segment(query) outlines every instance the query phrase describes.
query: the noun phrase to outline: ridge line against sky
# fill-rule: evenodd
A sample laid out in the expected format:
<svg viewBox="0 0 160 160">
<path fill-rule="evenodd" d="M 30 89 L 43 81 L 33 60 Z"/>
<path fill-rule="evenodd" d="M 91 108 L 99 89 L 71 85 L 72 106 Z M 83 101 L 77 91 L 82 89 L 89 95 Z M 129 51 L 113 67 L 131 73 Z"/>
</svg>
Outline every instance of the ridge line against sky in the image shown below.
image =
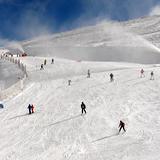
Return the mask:
<svg viewBox="0 0 160 160">
<path fill-rule="evenodd" d="M 111 20 L 122 21 L 141 17 L 142 16 L 146 16 L 151 15 L 160 14 L 160 4 L 159 0 L 132 0 L 134 1 L 128 0 L 0 0 L 0 43 L 9 40 L 23 40 L 34 37 L 46 34 L 54 33 L 73 29 L 92 24 L 95 24 L 103 20 Z"/>
</svg>

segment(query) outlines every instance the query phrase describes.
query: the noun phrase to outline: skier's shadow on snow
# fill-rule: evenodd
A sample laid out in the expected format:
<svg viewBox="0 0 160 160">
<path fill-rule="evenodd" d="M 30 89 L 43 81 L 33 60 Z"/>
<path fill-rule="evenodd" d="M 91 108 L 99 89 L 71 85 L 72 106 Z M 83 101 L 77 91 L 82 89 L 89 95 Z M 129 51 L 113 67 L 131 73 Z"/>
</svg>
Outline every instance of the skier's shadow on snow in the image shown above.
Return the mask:
<svg viewBox="0 0 160 160">
<path fill-rule="evenodd" d="M 82 116 L 81 115 L 80 113 L 79 115 L 73 116 L 67 119 L 66 119 L 59 121 L 56 122 L 47 126 L 47 127 L 55 125 L 68 121 L 75 119 Z"/>
<path fill-rule="evenodd" d="M 24 114 L 16 116 L 9 118 L 9 120 L 10 120 L 22 117 L 30 115 L 26 113 L 27 114 Z"/>
<path fill-rule="evenodd" d="M 106 139 L 114 137 L 119 135 L 119 133 L 116 133 L 114 134 L 100 138 L 93 141 L 91 142 L 93 143 Z"/>
<path fill-rule="evenodd" d="M 20 115 L 15 116 L 8 119 L 10 120 L 23 117 L 32 115 L 38 113 L 36 112 L 37 113 L 28 114 L 28 113 Z"/>
</svg>

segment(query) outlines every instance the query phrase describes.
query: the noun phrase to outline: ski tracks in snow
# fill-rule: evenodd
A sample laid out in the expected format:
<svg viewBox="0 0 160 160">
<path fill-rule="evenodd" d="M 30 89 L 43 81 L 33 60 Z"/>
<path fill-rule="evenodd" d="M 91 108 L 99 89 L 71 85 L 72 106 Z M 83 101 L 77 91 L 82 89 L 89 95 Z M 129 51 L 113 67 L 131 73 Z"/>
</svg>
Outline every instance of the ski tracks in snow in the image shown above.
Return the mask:
<svg viewBox="0 0 160 160">
<path fill-rule="evenodd" d="M 9 129 L 13 129 L 15 132 L 8 132 L 8 140 L 6 135 L 4 143 L 1 139 L 1 154 L 4 158 L 20 160 L 37 159 L 44 160 L 44 159 L 91 160 L 103 160 L 108 159 L 115 160 L 120 159 L 127 160 L 140 157 L 140 159 L 148 153 L 148 146 L 154 147 L 154 143 L 159 139 L 158 136 L 154 137 L 154 133 L 160 133 L 157 129 L 160 125 L 158 115 L 160 111 L 159 106 L 159 87 L 159 80 L 151 81 L 150 82 L 149 77 L 141 78 L 137 77 L 139 72 L 136 67 L 129 69 L 123 69 L 119 70 L 113 69 L 98 73 L 92 73 L 90 78 L 86 78 L 86 75 L 71 75 L 70 78 L 73 78 L 73 82 L 71 86 L 67 86 L 67 77 L 45 81 L 30 81 L 31 87 L 25 90 L 15 98 L 7 102 L 8 108 L 1 113 L 0 116 L 6 124 L 1 124 L 6 134 Z M 127 132 L 124 134 L 117 136 L 118 126 L 119 119 L 125 120 Z M 32 102 L 36 107 L 36 113 L 30 115 L 26 115 L 27 111 L 27 105 Z M 80 106 L 81 101 L 84 101 L 87 107 L 87 114 L 83 116 L 79 116 L 81 111 Z M 109 72 L 113 72 L 115 80 L 113 83 L 109 82 Z M 44 75 L 51 74 L 51 70 Z M 39 72 L 38 74 L 42 74 L 41 77 L 43 79 L 43 73 Z M 143 155 L 139 152 L 142 148 Z M 9 146 L 9 144 L 13 144 L 13 146 Z"/>
</svg>

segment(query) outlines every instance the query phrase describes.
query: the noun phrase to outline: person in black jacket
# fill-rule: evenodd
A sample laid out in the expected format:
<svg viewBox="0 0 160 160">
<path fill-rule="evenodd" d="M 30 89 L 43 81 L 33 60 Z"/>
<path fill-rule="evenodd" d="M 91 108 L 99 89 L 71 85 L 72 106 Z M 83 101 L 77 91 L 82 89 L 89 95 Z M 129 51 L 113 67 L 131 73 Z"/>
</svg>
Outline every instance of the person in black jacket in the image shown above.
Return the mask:
<svg viewBox="0 0 160 160">
<path fill-rule="evenodd" d="M 114 81 L 113 76 L 114 76 L 111 72 L 110 77 L 110 82 Z"/>
<path fill-rule="evenodd" d="M 82 114 L 82 116 L 84 112 L 86 114 L 87 113 L 86 110 L 86 104 L 85 106 L 84 102 L 81 103 Z"/>
<path fill-rule="evenodd" d="M 45 69 L 44 68 L 42 63 L 40 69 L 41 70 Z"/>
<path fill-rule="evenodd" d="M 125 123 L 124 122 L 120 120 L 119 127 L 119 134 L 122 128 L 123 128 L 123 131 L 126 132 L 125 125 Z"/>
<path fill-rule="evenodd" d="M 47 61 L 45 58 L 44 63 L 45 66 L 47 62 Z"/>
<path fill-rule="evenodd" d="M 68 80 L 68 86 L 72 85 L 71 84 L 71 80 Z"/>
<path fill-rule="evenodd" d="M 88 78 L 90 78 L 91 72 L 90 74 L 90 70 L 88 68 L 87 77 Z"/>
<path fill-rule="evenodd" d="M 150 80 L 154 80 L 154 74 L 152 70 L 150 74 L 151 76 Z"/>
<path fill-rule="evenodd" d="M 54 64 L 54 59 L 52 57 L 51 64 Z"/>
<path fill-rule="evenodd" d="M 28 106 L 29 114 L 33 113 L 32 112 L 32 105 L 29 104 Z"/>
</svg>

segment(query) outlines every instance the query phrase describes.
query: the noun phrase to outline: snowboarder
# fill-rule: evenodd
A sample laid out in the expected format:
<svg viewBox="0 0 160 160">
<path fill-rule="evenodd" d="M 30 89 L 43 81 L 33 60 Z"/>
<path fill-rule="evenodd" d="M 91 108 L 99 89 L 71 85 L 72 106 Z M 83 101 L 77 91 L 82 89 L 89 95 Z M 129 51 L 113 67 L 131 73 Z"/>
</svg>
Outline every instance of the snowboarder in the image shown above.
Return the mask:
<svg viewBox="0 0 160 160">
<path fill-rule="evenodd" d="M 86 104 L 85 106 L 84 102 L 81 103 L 82 114 L 81 114 L 82 116 L 84 111 L 86 115 L 87 112 L 86 111 Z"/>
<path fill-rule="evenodd" d="M 145 77 L 144 72 L 144 70 L 142 68 L 140 72 L 141 76 L 140 74 L 141 79 L 143 77 Z"/>
<path fill-rule="evenodd" d="M 72 85 L 71 84 L 71 80 L 68 80 L 68 86 Z"/>
<path fill-rule="evenodd" d="M 123 128 L 123 131 L 126 132 L 125 127 L 125 123 L 124 122 L 120 120 L 119 127 L 119 134 L 122 128 Z"/>
<path fill-rule="evenodd" d="M 33 113 L 31 112 L 32 106 L 29 104 L 28 106 L 29 114 Z"/>
<path fill-rule="evenodd" d="M 35 108 L 33 104 L 32 103 L 31 109 L 33 114 L 35 112 Z"/>
<path fill-rule="evenodd" d="M 90 78 L 90 70 L 88 70 L 87 74 L 87 78 Z"/>
<path fill-rule="evenodd" d="M 47 61 L 45 58 L 44 63 L 45 66 L 47 62 Z"/>
<path fill-rule="evenodd" d="M 114 81 L 113 76 L 114 78 L 114 76 L 111 72 L 110 77 L 110 82 Z"/>
<path fill-rule="evenodd" d="M 152 70 L 150 74 L 151 76 L 150 80 L 154 80 L 154 74 Z"/>
<path fill-rule="evenodd" d="M 52 58 L 51 64 L 54 64 L 54 59 Z"/>
<path fill-rule="evenodd" d="M 45 69 L 44 68 L 42 63 L 40 69 L 41 70 Z"/>
</svg>

